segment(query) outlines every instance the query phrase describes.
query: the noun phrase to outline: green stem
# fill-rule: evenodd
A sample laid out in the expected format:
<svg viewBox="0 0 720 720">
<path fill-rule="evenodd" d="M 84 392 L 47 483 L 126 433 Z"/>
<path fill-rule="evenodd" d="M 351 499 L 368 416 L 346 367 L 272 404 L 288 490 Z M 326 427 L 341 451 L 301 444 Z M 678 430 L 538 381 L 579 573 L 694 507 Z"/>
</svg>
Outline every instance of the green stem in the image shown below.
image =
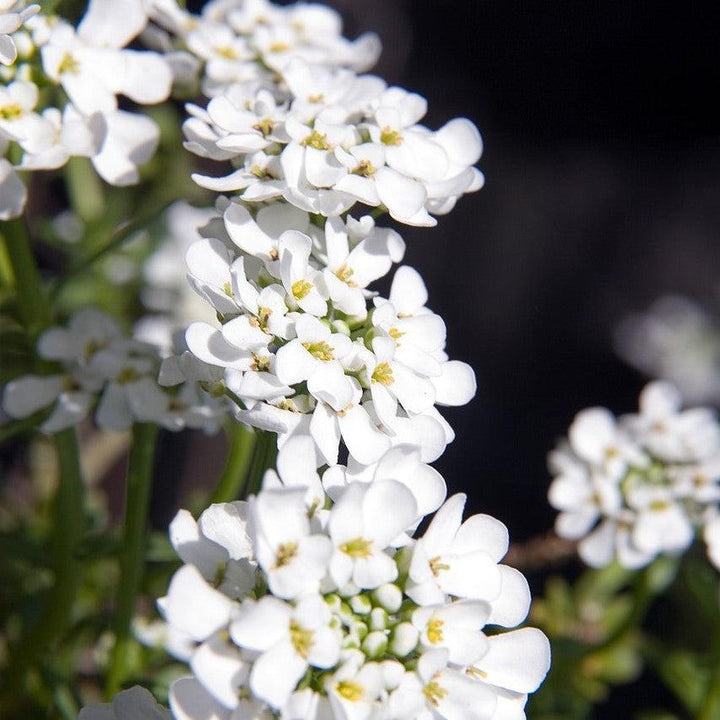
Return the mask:
<svg viewBox="0 0 720 720">
<path fill-rule="evenodd" d="M 52 540 L 52 559 L 54 582 L 41 620 L 23 640 L 21 649 L 25 667 L 32 664 L 37 656 L 48 653 L 53 643 L 66 629 L 71 618 L 72 610 L 81 578 L 82 564 L 77 560 L 75 552 L 84 532 L 85 521 L 83 496 L 84 490 L 76 437 L 74 429 L 67 429 L 55 435 L 54 439 L 60 470 L 59 482 L 55 499 L 54 518 L 54 532 Z"/>
<path fill-rule="evenodd" d="M 74 211 L 85 224 L 91 223 L 102 217 L 105 209 L 105 202 L 103 186 L 89 159 L 82 157 L 72 157 L 65 166 L 66 187 L 70 198 L 70 202 Z"/>
<path fill-rule="evenodd" d="M 257 431 L 257 438 L 253 454 L 252 461 L 244 487 L 246 497 L 252 494 L 256 494 L 260 489 L 265 471 L 269 468 L 274 466 L 277 452 L 276 434 L 268 431 Z"/>
<path fill-rule="evenodd" d="M 155 445 L 158 429 L 155 425 L 142 423 L 133 426 L 133 438 L 128 467 L 123 541 L 120 553 L 120 571 L 114 627 L 115 641 L 111 656 L 106 689 L 109 697 L 115 696 L 127 676 L 128 662 L 128 653 L 133 643 L 131 624 L 144 569 L 148 510 L 152 485 Z"/>
<path fill-rule="evenodd" d="M 242 424 L 234 424 L 229 433 L 231 443 L 228 458 L 223 473 L 210 499 L 210 503 L 218 503 L 229 502 L 239 499 L 242 495 L 250 466 L 257 434 Z"/>
<path fill-rule="evenodd" d="M 0 229 L 6 241 L 6 250 L 14 277 L 14 285 L 21 318 L 29 334 L 34 337 L 50 320 L 50 310 L 45 298 L 39 275 L 30 245 L 30 240 L 24 218 L 19 218 L 2 224 Z"/>
</svg>

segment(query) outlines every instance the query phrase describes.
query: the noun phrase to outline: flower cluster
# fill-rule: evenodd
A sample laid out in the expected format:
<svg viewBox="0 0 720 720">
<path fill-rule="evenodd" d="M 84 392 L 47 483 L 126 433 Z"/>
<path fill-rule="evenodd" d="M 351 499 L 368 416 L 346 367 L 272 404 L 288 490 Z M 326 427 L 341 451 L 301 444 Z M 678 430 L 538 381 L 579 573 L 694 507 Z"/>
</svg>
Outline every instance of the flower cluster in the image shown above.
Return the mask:
<svg viewBox="0 0 720 720">
<path fill-rule="evenodd" d="M 138 182 L 138 167 L 152 156 L 159 140 L 159 129 L 152 118 L 118 108 L 118 95 L 140 104 L 154 104 L 169 98 L 173 79 L 172 67 L 162 54 L 125 48 L 142 31 L 149 21 L 143 0 L 126 0 L 120 4 L 92 0 L 77 29 L 57 15 L 36 14 L 40 6 L 34 5 L 19 13 L 0 15 L 0 31 L 16 31 L 9 41 L 13 49 L 18 46 L 17 59 L 3 40 L 0 49 L 4 59 L 14 61 L 4 74 L 9 85 L 0 88 L 0 155 L 12 148 L 13 163 L 0 157 L 0 221 L 21 215 L 26 199 L 26 190 L 16 171 L 54 170 L 62 166 L 73 156 L 89 157 L 97 173 L 110 184 L 122 186 Z M 41 94 L 40 87 L 53 89 Z M 18 29 L 21 22 L 25 22 L 25 29 Z"/>
<path fill-rule="evenodd" d="M 224 177 L 192 176 L 203 187 L 222 192 L 237 192 L 245 202 L 255 203 L 281 198 L 307 212 L 333 217 L 345 213 L 357 202 L 387 209 L 393 218 L 412 225 L 435 225 L 432 215 L 448 213 L 462 194 L 480 189 L 484 178 L 474 166 L 483 151 L 479 133 L 469 120 L 458 117 L 434 132 L 419 124 L 428 109 L 425 98 L 397 87 L 388 87 L 378 76 L 356 74 L 372 66 L 380 49 L 375 35 L 364 35 L 352 43 L 341 36 L 341 18 L 329 8 L 312 4 L 299 4 L 281 8 L 263 0 L 255 2 L 209 2 L 200 17 L 178 9 L 170 2 L 156 2 L 153 19 L 169 31 L 158 46 L 190 54 L 203 65 L 202 90 L 210 99 L 206 108 L 188 104 L 189 119 L 185 122 L 186 148 L 203 157 L 232 163 L 234 170 Z"/>
<path fill-rule="evenodd" d="M 95 419 L 98 426 L 110 430 L 126 430 L 135 422 L 152 422 L 172 430 L 195 427 L 211 430 L 216 429 L 226 410 L 221 390 L 212 392 L 218 380 L 207 367 L 187 357 L 171 357 L 162 366 L 157 347 L 127 337 L 112 318 L 93 307 L 76 312 L 65 327 L 52 327 L 39 337 L 37 351 L 40 358 L 60 364 L 62 370 L 54 374 L 26 375 L 11 381 L 4 388 L 3 409 L 12 418 L 24 418 L 46 408 L 53 408 L 40 426 L 43 432 L 54 433 L 78 423 L 96 406 Z M 180 386 L 170 389 L 158 384 L 158 373 L 163 386 Z"/>
<path fill-rule="evenodd" d="M 580 556 L 588 565 L 602 567 L 617 559 L 623 567 L 636 568 L 644 566 L 660 554 L 681 554 L 692 544 L 697 528 L 716 516 L 720 499 L 720 427 L 713 412 L 705 408 L 682 410 L 680 395 L 674 386 L 660 381 L 647 385 L 640 397 L 639 412 L 616 419 L 606 408 L 590 408 L 579 413 L 570 427 L 568 438 L 549 457 L 550 470 L 555 476 L 549 490 L 550 504 L 560 511 L 556 521 L 556 531 L 562 538 L 581 539 L 578 548 Z M 715 540 L 719 527 L 707 536 Z"/>
<path fill-rule="evenodd" d="M 222 324 L 192 323 L 185 334 L 188 348 L 200 360 L 224 370 L 225 383 L 241 405 L 236 412 L 238 420 L 279 434 L 279 445 L 293 434 L 310 435 L 316 442 L 319 464 L 336 464 L 341 438 L 354 461 L 366 465 L 376 461 L 394 443 L 411 441 L 423 447 L 425 460 L 437 459 L 454 435 L 434 405 L 458 405 L 467 402 L 475 392 L 474 374 L 467 364 L 448 360 L 445 350 L 445 322 L 426 307 L 427 291 L 418 273 L 405 265 L 396 272 L 388 299 L 375 296 L 365 288 L 403 257 L 404 243 L 396 231 L 376 226 L 372 218 L 328 218 L 321 230 L 307 213 L 287 203 L 275 203 L 252 212 L 241 202 L 224 201 L 224 213 L 202 231 L 210 236 L 191 245 L 186 256 L 189 283 L 213 306 Z"/>
<path fill-rule="evenodd" d="M 159 606 L 175 638 L 182 636 L 193 677 L 177 680 L 171 690 L 171 709 L 177 719 L 248 717 L 299 719 L 388 717 L 396 720 L 428 718 L 479 718 L 521 717 L 526 698 L 541 682 L 549 668 L 549 645 L 544 635 L 533 627 L 486 635 L 487 626 L 514 627 L 526 617 L 530 600 L 528 586 L 520 572 L 498 563 L 508 549 L 507 529 L 488 515 L 475 515 L 462 522 L 465 495 L 453 495 L 440 507 L 421 538 L 412 535 L 427 506 L 438 507 L 444 496 L 444 481 L 437 475 L 432 492 L 406 458 L 414 449 L 401 446 L 390 451 L 366 479 L 340 485 L 328 470 L 321 479 L 316 472 L 312 447 L 307 438 L 294 438 L 285 445 L 278 459 L 278 472 L 267 471 L 262 491 L 245 502 L 211 505 L 196 522 L 188 512 L 180 511 L 170 526 L 170 539 L 185 564 L 176 572 Z M 336 501 L 325 503 L 325 491 Z"/>
</svg>

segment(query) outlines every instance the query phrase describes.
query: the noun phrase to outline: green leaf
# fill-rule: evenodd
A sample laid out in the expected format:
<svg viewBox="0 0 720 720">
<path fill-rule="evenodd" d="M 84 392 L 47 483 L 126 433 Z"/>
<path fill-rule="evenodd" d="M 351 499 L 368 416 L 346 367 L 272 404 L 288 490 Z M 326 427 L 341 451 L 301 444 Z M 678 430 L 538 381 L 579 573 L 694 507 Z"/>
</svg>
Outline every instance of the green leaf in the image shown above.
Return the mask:
<svg viewBox="0 0 720 720">
<path fill-rule="evenodd" d="M 659 661 L 655 663 L 656 672 L 668 687 L 685 706 L 690 712 L 695 713 L 703 701 L 708 681 L 709 674 L 707 668 L 703 667 L 701 659 L 694 653 L 683 650 L 675 650 L 662 655 Z"/>
</svg>

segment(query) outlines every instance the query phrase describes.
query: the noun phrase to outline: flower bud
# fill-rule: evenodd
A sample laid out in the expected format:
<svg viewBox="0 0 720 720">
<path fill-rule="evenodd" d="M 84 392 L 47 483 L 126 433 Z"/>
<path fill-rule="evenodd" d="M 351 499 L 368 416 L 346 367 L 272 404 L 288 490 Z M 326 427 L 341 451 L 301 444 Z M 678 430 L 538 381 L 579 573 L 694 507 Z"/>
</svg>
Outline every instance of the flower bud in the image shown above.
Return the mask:
<svg viewBox="0 0 720 720">
<path fill-rule="evenodd" d="M 372 609 L 369 620 L 369 628 L 374 631 L 386 629 L 388 624 L 388 614 L 383 608 L 377 607 Z"/>
<path fill-rule="evenodd" d="M 410 622 L 402 622 L 396 626 L 393 632 L 389 648 L 392 653 L 398 657 L 404 657 L 414 650 L 417 645 L 419 638 L 419 632 Z"/>
<path fill-rule="evenodd" d="M 402 601 L 402 592 L 398 586 L 391 583 L 387 583 L 374 590 L 373 595 L 375 602 L 390 613 L 396 612 L 401 607 Z"/>
<path fill-rule="evenodd" d="M 361 615 L 365 615 L 371 612 L 372 608 L 372 605 L 369 598 L 365 595 L 358 595 L 350 599 L 350 606 L 355 613 Z"/>
<path fill-rule="evenodd" d="M 373 631 L 366 636 L 362 643 L 361 649 L 369 659 L 375 659 L 382 656 L 386 652 L 388 645 L 388 639 L 384 632 L 380 631 Z"/>
</svg>

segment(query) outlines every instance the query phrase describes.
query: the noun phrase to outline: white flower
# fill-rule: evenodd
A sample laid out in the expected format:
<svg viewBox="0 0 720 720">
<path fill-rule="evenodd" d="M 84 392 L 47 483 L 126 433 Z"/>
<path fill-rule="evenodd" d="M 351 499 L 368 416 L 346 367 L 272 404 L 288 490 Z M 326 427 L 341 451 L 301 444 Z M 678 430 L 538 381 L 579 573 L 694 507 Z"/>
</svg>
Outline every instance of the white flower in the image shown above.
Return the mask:
<svg viewBox="0 0 720 720">
<path fill-rule="evenodd" d="M 416 674 L 407 674 L 390 701 L 394 704 L 399 717 L 404 719 L 417 718 L 442 718 L 446 720 L 454 720 L 461 717 L 470 720 L 476 720 L 493 717 L 497 702 L 495 694 L 486 685 L 477 682 L 463 672 L 448 666 L 448 652 L 444 648 L 423 653 L 418 662 Z"/>
<path fill-rule="evenodd" d="M 133 0 L 126 5 L 119 5 L 108 0 L 93 0 L 76 32 L 70 25 L 62 21 L 54 28 L 47 42 L 41 49 L 44 71 L 51 79 L 61 84 L 73 104 L 83 113 L 112 112 L 117 108 L 116 95 L 122 94 L 141 104 L 153 104 L 167 99 L 171 90 L 172 72 L 164 59 L 156 53 L 122 49 L 143 27 L 147 19 L 140 0 Z"/>
<path fill-rule="evenodd" d="M 424 535 L 416 543 L 409 572 L 411 583 L 408 588 L 408 594 L 420 605 L 443 603 L 446 593 L 461 598 L 492 601 L 500 596 L 504 572 L 497 563 L 507 551 L 507 530 L 503 524 L 488 515 L 475 515 L 462 522 L 462 514 L 466 498 L 464 494 L 456 494 L 446 501 L 436 514 Z M 516 601 L 525 602 L 519 596 Z"/>
<path fill-rule="evenodd" d="M 330 556 L 332 552 L 332 545 L 326 536 L 321 534 L 311 534 L 305 499 L 306 493 L 304 488 L 294 489 L 266 489 L 250 503 L 253 539 L 257 561 L 265 573 L 269 587 L 274 595 L 285 599 L 297 598 L 319 590 L 321 580 L 325 577 Z"/>
<path fill-rule="evenodd" d="M 369 485 L 357 483 L 349 485 L 332 509 L 328 522 L 328 529 L 334 548 L 329 567 L 329 572 L 335 584 L 341 588 L 351 581 L 360 588 L 372 589 L 395 580 L 398 575 L 398 569 L 392 558 L 385 553 L 385 548 L 414 522 L 416 515 L 416 502 L 411 492 L 402 484 L 393 480 L 382 480 Z"/>
<path fill-rule="evenodd" d="M 317 668 L 331 668 L 337 663 L 340 656 L 340 633 L 330 626 L 332 616 L 329 608 L 320 596 L 310 594 L 299 599 L 294 607 L 273 597 L 265 597 L 256 602 L 246 601 L 243 605 L 238 617 L 230 626 L 231 637 L 239 646 L 260 653 L 253 663 L 249 679 L 249 687 L 256 696 L 276 709 L 281 709 L 310 665 Z"/>
</svg>

